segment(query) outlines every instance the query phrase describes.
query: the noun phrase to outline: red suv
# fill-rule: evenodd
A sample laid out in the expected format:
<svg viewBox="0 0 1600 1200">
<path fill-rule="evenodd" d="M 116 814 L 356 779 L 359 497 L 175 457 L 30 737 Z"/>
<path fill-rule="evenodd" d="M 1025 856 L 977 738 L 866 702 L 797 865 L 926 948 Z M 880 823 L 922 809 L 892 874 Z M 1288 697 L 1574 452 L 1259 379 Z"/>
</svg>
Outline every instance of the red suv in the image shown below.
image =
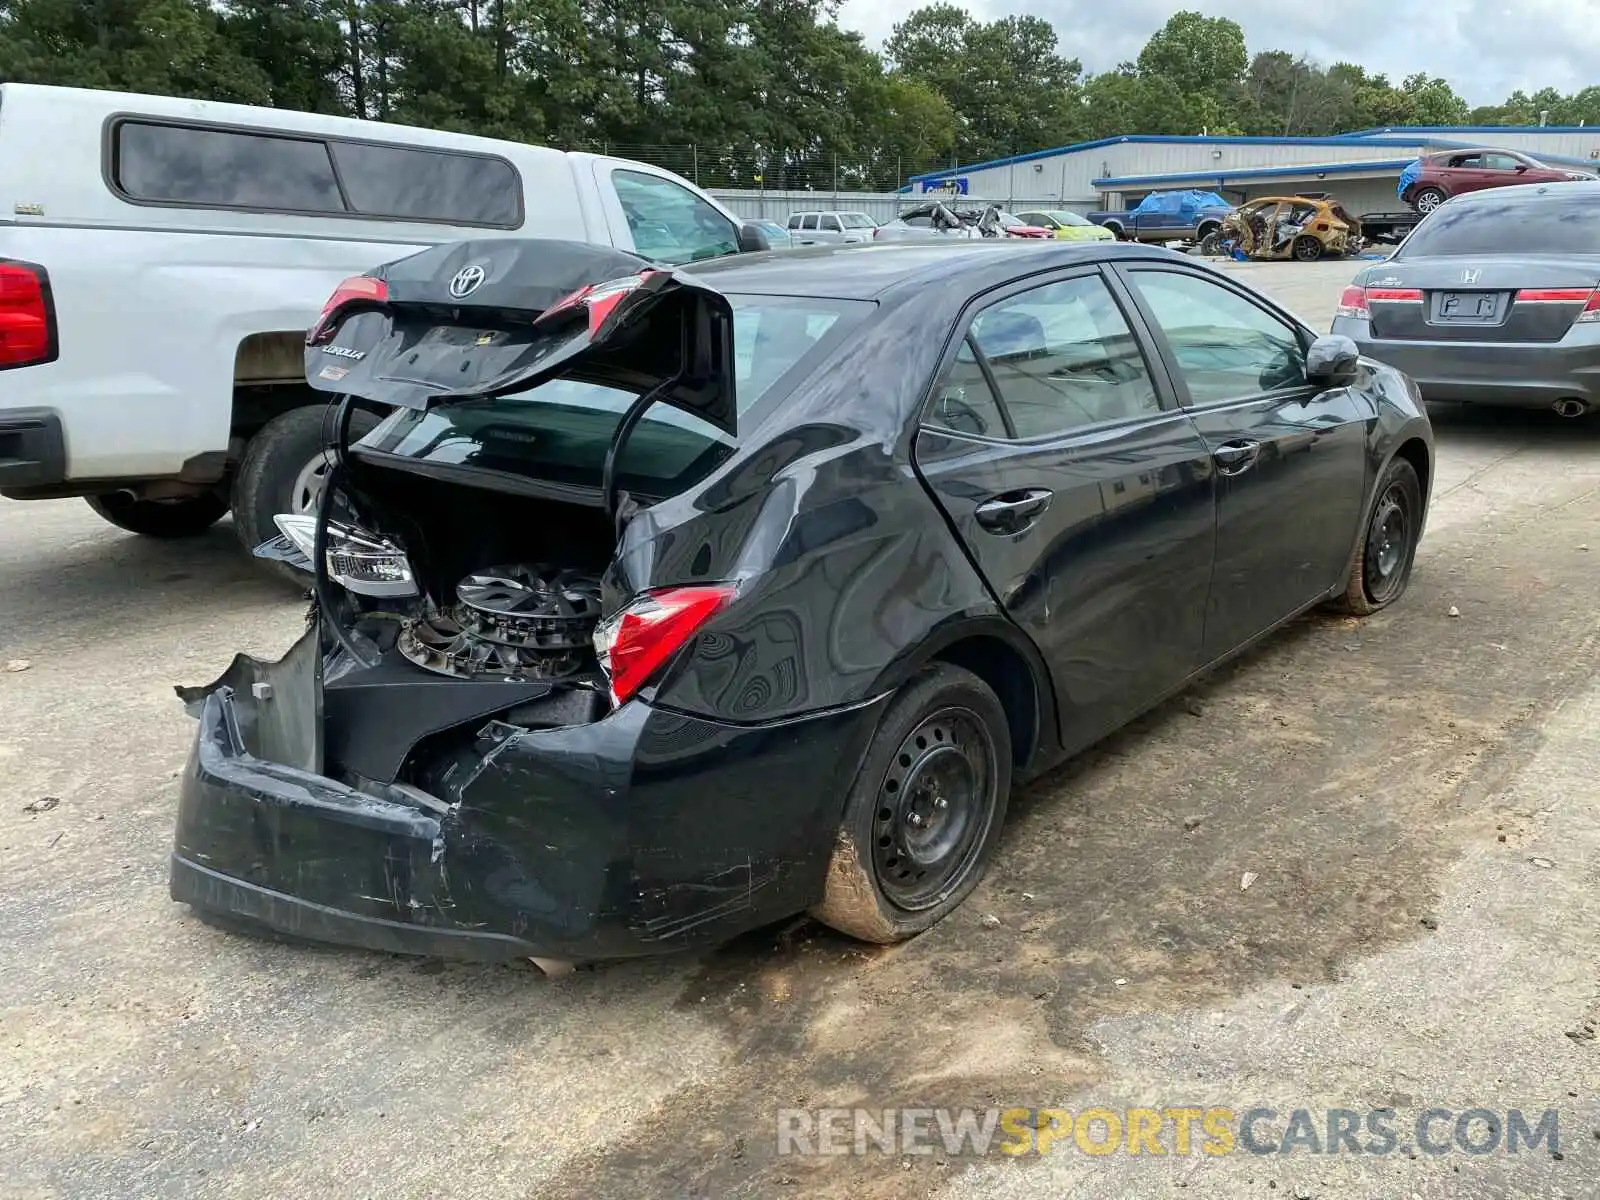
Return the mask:
<svg viewBox="0 0 1600 1200">
<path fill-rule="evenodd" d="M 1449 198 L 1466 192 L 1508 185 L 1597 179 L 1592 173 L 1548 166 L 1521 152 L 1495 149 L 1473 149 L 1441 152 L 1423 156 L 1420 160 L 1420 174 L 1402 193 L 1402 199 L 1420 213 L 1428 214 Z"/>
</svg>

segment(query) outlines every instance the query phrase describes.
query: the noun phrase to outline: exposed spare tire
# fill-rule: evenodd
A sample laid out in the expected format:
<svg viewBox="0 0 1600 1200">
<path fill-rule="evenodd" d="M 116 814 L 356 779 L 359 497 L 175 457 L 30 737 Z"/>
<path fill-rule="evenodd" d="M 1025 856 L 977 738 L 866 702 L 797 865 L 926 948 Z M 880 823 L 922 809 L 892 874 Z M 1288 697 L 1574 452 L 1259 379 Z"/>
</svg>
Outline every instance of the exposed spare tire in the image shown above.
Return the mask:
<svg viewBox="0 0 1600 1200">
<path fill-rule="evenodd" d="M 195 496 L 168 500 L 141 500 L 125 490 L 84 497 L 91 509 L 108 522 L 127 531 L 154 538 L 175 539 L 195 536 L 207 530 L 226 514 L 229 506 L 225 498 L 218 492 L 206 492 Z"/>
</svg>

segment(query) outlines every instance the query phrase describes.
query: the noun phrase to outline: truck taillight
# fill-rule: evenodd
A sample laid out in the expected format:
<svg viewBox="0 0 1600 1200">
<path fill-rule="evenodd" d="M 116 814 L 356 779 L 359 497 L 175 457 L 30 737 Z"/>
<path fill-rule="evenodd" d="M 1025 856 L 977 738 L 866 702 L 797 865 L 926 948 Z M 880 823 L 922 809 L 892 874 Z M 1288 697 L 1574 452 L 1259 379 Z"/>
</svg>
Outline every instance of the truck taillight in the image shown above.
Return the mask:
<svg viewBox="0 0 1600 1200">
<path fill-rule="evenodd" d="M 730 584 L 666 588 L 641 596 L 601 624 L 593 638 L 598 660 L 609 682 L 613 702 L 620 705 L 633 696 L 650 680 L 705 622 L 729 603 L 736 592 Z"/>
<path fill-rule="evenodd" d="M 377 305 L 385 303 L 388 298 L 388 287 L 386 281 L 367 275 L 349 277 L 338 285 L 324 306 L 317 320 L 307 334 L 306 345 L 316 345 L 329 340 L 336 326 L 335 318 L 342 309 L 349 305 L 359 303 Z"/>
<path fill-rule="evenodd" d="M 58 355 L 54 307 L 47 273 L 42 267 L 23 262 L 0 260 L 0 370 L 41 364 L 54 361 Z"/>
</svg>

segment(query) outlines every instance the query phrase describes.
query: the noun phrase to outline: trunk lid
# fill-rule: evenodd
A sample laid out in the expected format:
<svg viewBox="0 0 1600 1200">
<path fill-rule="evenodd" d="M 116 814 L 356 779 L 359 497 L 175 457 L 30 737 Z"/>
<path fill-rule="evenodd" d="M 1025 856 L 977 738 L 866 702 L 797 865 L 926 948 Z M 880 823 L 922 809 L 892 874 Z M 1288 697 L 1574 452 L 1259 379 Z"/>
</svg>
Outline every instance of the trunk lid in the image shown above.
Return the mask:
<svg viewBox="0 0 1600 1200">
<path fill-rule="evenodd" d="M 1466 256 L 1442 258 L 1394 259 L 1371 272 L 1365 281 L 1374 336 L 1382 340 L 1412 340 L 1529 343 L 1550 343 L 1562 340 L 1600 282 L 1600 262 L 1523 256 Z"/>
<path fill-rule="evenodd" d="M 528 390 L 558 375 L 642 393 L 658 391 L 658 401 L 692 414 L 732 436 L 737 424 L 731 306 L 725 296 L 689 276 L 606 246 L 538 239 L 484 239 L 442 245 L 391 263 L 341 286 L 306 340 L 306 376 L 315 388 L 421 411 L 445 401 Z"/>
</svg>

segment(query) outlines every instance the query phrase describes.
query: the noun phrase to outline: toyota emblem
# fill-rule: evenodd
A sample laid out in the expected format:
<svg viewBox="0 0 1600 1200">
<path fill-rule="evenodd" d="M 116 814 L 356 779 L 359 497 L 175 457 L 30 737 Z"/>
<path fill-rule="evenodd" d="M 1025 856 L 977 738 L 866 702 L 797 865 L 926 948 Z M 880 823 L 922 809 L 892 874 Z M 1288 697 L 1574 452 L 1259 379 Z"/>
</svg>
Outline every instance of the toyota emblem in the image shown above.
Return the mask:
<svg viewBox="0 0 1600 1200">
<path fill-rule="evenodd" d="M 473 293 L 485 280 L 487 274 L 481 265 L 474 264 L 463 268 L 455 274 L 449 285 L 450 296 L 457 299 L 463 299 Z"/>
</svg>

